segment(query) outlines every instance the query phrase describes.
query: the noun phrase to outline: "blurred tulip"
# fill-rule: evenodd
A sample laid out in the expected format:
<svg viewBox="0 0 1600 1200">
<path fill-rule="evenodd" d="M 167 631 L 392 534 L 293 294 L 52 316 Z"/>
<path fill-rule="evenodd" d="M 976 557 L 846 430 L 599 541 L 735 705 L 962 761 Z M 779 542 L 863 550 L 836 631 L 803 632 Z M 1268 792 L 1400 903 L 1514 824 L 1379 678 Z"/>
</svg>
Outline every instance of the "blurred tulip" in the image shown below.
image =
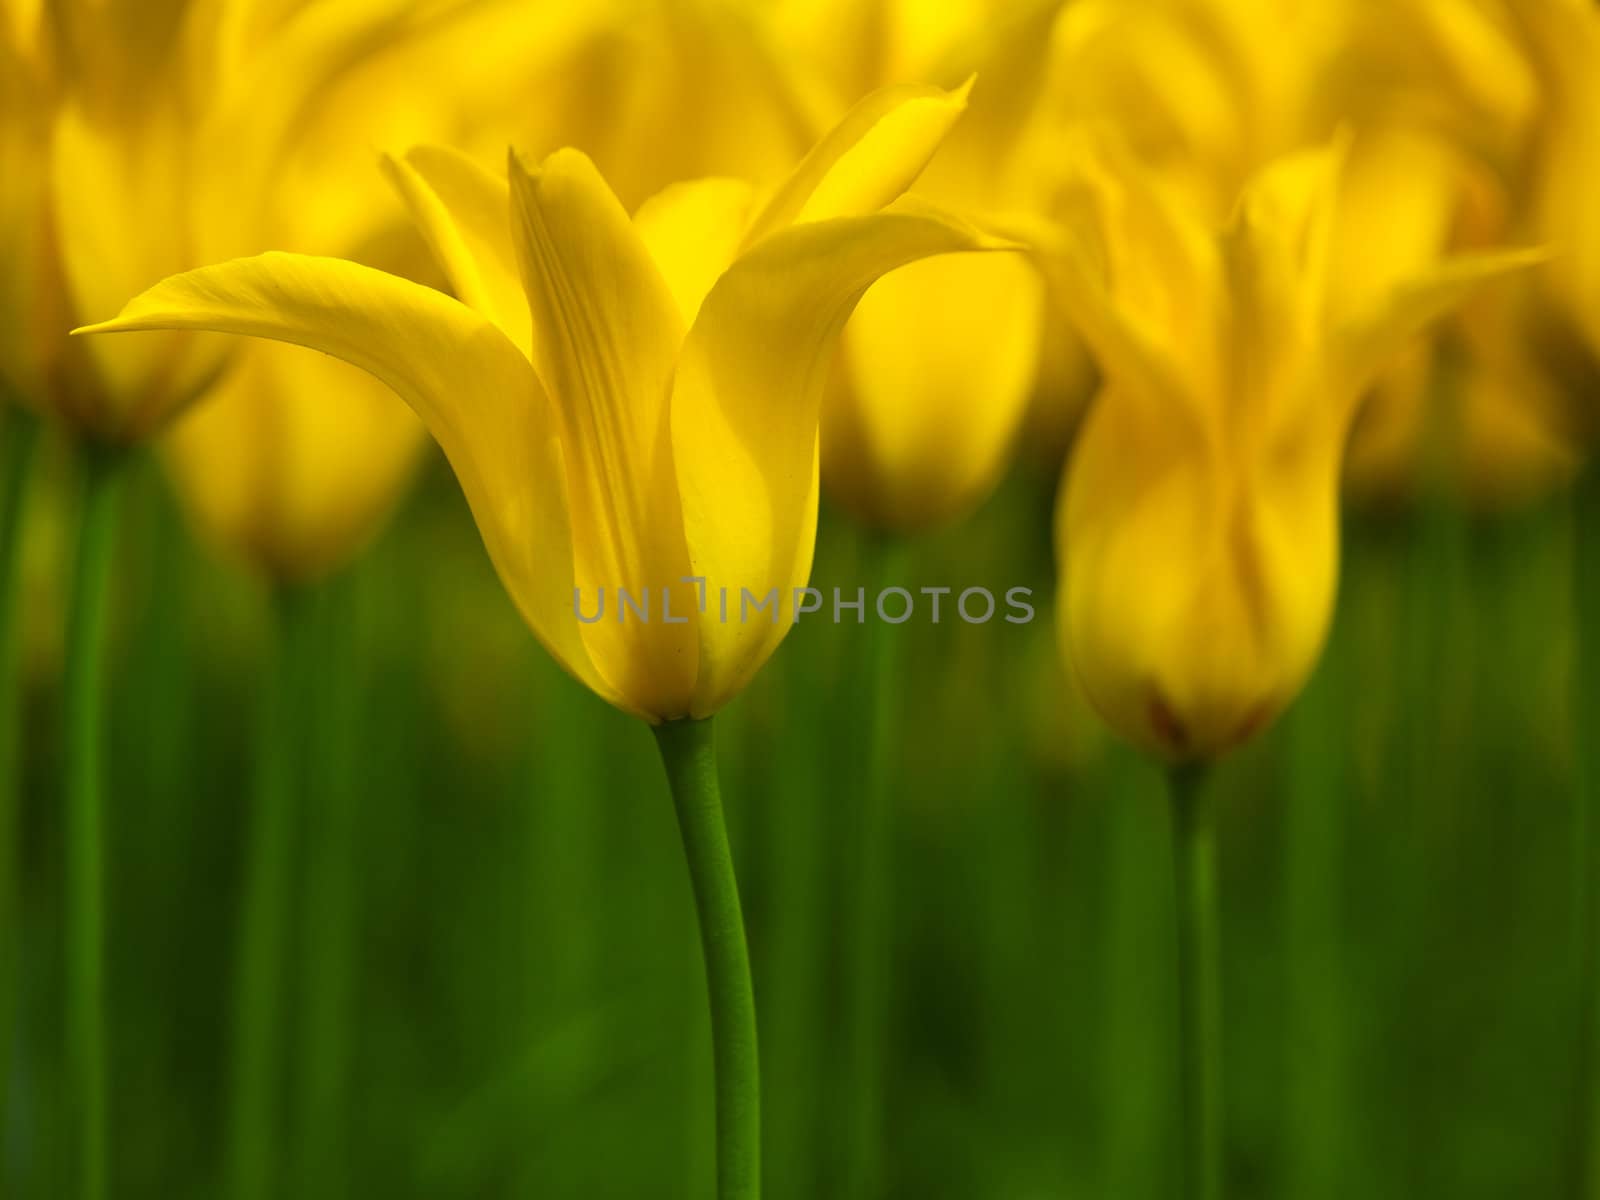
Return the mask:
<svg viewBox="0 0 1600 1200">
<path fill-rule="evenodd" d="M 1532 142 L 1533 180 L 1530 207 L 1533 232 L 1552 247 L 1552 258 L 1542 277 L 1541 300 L 1549 307 L 1544 319 L 1554 318 L 1559 327 L 1541 348 L 1561 353 L 1560 339 L 1565 336 L 1582 343 L 1575 381 L 1587 392 L 1600 372 L 1600 231 L 1594 218 L 1594 199 L 1600 192 L 1600 9 L 1581 0 L 1530 0 L 1509 6 L 1527 40 L 1529 51 L 1544 83 L 1538 125 Z M 1538 327 L 1529 331 L 1536 345 L 1542 344 Z"/>
<path fill-rule="evenodd" d="M 1390 153 L 1343 202 L 1366 228 L 1360 238 L 1380 236 L 1389 253 L 1345 257 L 1368 274 L 1394 269 L 1399 257 L 1522 239 L 1551 248 L 1545 266 L 1473 302 L 1454 325 L 1446 357 L 1423 347 L 1378 381 L 1353 434 L 1349 465 L 1353 494 L 1367 500 L 1410 496 L 1439 470 L 1470 503 L 1494 508 L 1531 501 L 1571 477 L 1579 457 L 1585 418 L 1575 397 L 1595 371 L 1597 342 L 1588 328 L 1600 286 L 1584 283 L 1595 240 L 1586 209 L 1600 117 L 1600 20 L 1590 5 L 1560 0 L 1516 4 L 1470 0 L 1408 0 L 1382 9 L 1360 9 L 1335 89 L 1357 120 L 1385 132 L 1366 145 L 1389 143 Z M 1414 221 L 1420 203 L 1432 210 L 1426 228 Z M 1396 244 L 1411 236 L 1409 252 Z"/>
<path fill-rule="evenodd" d="M 350 262 L 275 254 L 202 269 L 159 284 L 95 330 L 212 329 L 297 342 L 349 360 L 389 383 L 417 410 L 454 465 L 503 582 L 537 636 L 568 671 L 616 706 L 655 721 L 712 714 L 745 685 L 780 642 L 791 620 L 715 620 L 717 595 L 787 598 L 808 579 L 816 512 L 816 426 L 822 368 L 834 334 L 861 293 L 881 272 L 931 254 L 1006 246 L 919 205 L 877 211 L 913 179 L 963 108 L 961 96 L 908 86 L 876 94 L 859 104 L 760 209 L 746 186 L 718 179 L 670 188 L 645 205 L 632 223 L 585 155 L 563 150 L 531 172 L 513 157 L 506 182 L 445 151 L 419 150 L 389 170 L 467 304 Z M 586 598 L 622 591 L 657 607 L 652 619 L 580 621 Z"/>
<path fill-rule="evenodd" d="M 180 420 L 167 440 L 167 462 L 188 509 L 206 534 L 248 564 L 283 582 L 311 580 L 347 561 L 372 534 L 407 481 L 423 443 L 421 427 L 385 386 L 342 364 L 294 347 L 252 346 L 239 354 L 228 376 L 203 403 Z"/>
<path fill-rule="evenodd" d="M 1174 761 L 1216 756 L 1268 725 L 1300 690 L 1328 629 L 1337 576 L 1337 484 L 1348 425 L 1373 374 L 1476 283 L 1526 262 L 1526 254 L 1461 258 L 1398 282 L 1370 302 L 1346 308 L 1331 288 L 1335 204 L 1344 147 L 1289 155 L 1251 181 L 1228 228 L 1218 237 L 1113 145 L 1085 146 L 1061 200 L 1065 231 L 1045 252 L 1054 285 L 1093 349 L 1107 381 L 1076 447 L 1058 511 L 1062 642 L 1094 705 L 1119 732 L 1143 748 Z"/>
</svg>

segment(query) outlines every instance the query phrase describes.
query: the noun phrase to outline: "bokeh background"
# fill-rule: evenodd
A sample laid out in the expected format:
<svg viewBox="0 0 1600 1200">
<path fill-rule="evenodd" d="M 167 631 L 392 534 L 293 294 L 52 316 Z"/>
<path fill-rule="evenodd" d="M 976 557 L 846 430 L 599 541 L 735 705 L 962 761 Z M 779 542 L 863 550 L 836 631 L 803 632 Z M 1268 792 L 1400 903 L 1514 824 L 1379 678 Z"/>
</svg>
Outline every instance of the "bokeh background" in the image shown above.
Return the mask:
<svg viewBox="0 0 1600 1200">
<path fill-rule="evenodd" d="M 277 607 L 305 612 L 293 730 L 306 758 L 293 792 L 293 874 L 272 1195 L 320 1198 L 705 1197 L 714 1185 L 710 1040 L 693 908 L 669 796 L 649 734 L 560 673 L 529 634 L 495 578 L 454 478 L 432 447 L 372 540 L 313 582 L 275 582 L 195 512 L 164 442 L 140 452 L 124 494 L 110 605 L 106 845 L 112 1196 L 198 1199 L 220 1195 L 235 946 L 264 671 L 282 658 Z M 1174 896 L 1161 770 L 1105 730 L 1075 686 L 1056 643 L 1052 525 L 1063 462 L 1093 379 L 1065 325 L 1045 324 L 1047 370 L 1000 483 L 935 528 L 896 540 L 894 578 L 884 578 L 884 537 L 825 496 L 813 586 L 1032 587 L 1039 617 L 1029 625 L 800 623 L 756 682 L 718 718 L 724 788 L 753 957 L 762 1043 L 767 1194 L 775 1200 L 857 1196 L 863 1154 L 882 1196 L 920 1200 L 1167 1197 L 1178 1187 Z M 1492 482 L 1435 463 L 1464 446 L 1448 402 L 1367 475 L 1345 508 L 1338 615 L 1314 678 L 1282 719 L 1212 772 L 1220 822 L 1227 1174 L 1231 1198 L 1563 1196 L 1577 1145 L 1585 855 L 1576 766 L 1588 736 L 1571 702 L 1576 631 L 1573 564 L 1600 544 L 1563 481 L 1571 457 L 1487 434 L 1470 439 Z M 696 0 L 591 6 L 525 61 L 500 44 L 493 78 L 521 77 L 525 88 L 478 87 L 458 124 L 480 144 L 589 148 L 630 207 L 671 179 L 725 171 L 774 179 L 809 145 L 812 117 L 902 75 L 953 85 L 1019 17 L 1004 5 L 846 6 L 802 22 L 787 5 L 757 54 L 743 39 L 764 6 Z M 4 943 L 13 1010 L 1 1030 L 0 1196 L 47 1200 L 70 1173 L 62 1101 L 62 674 L 66 596 L 82 468 L 70 428 L 6 408 L 0 440 L 41 428 L 21 522 L 16 664 L 20 756 Z M 388 65 L 396 110 L 331 140 L 352 173 L 420 128 L 404 55 Z M 1171 135 L 1102 48 L 1066 106 L 1122 97 L 1130 129 L 1154 145 Z M 862 821 L 874 730 L 886 731 L 893 812 L 882 862 Z M 864 887 L 889 897 L 883 953 L 863 963 L 848 933 Z M 863 1037 L 850 1009 L 860 971 L 872 972 L 888 1019 Z M 882 1086 L 881 1127 L 851 1095 L 866 1061 Z M 1394 63 L 1374 52 L 1356 92 L 1393 80 Z M 324 145 L 301 168 L 306 190 L 332 179 Z M 807 77 L 781 105 L 754 101 L 791 73 Z M 1048 31 L 1068 4 L 1016 6 Z M 1491 469 L 1504 444 L 1514 487 Z"/>
<path fill-rule="evenodd" d="M 646 733 L 558 673 L 528 636 L 489 570 L 454 482 L 436 463 L 372 553 L 318 591 L 321 684 L 301 716 L 309 745 L 338 729 L 343 748 L 301 790 L 291 998 L 312 953 L 337 956 L 338 993 L 293 1007 L 281 1160 L 301 1195 L 699 1197 L 711 1187 L 709 1038 L 687 879 L 660 767 Z M 1473 522 L 1456 509 L 1352 522 L 1338 625 L 1315 681 L 1283 722 L 1219 770 L 1229 1173 L 1239 1197 L 1558 1195 L 1575 1085 L 1574 811 L 1564 688 L 1572 516 L 1555 502 L 1512 517 Z M 1073 702 L 1045 620 L 1029 626 L 908 623 L 894 812 L 892 1015 L 886 1038 L 888 1194 L 907 1197 L 1166 1196 L 1174 1186 L 1176 1101 L 1172 895 L 1160 772 L 1105 737 Z M 193 548 L 158 471 L 141 471 L 117 574 L 109 831 L 113 1160 L 121 1196 L 215 1195 L 231 959 L 257 677 L 270 626 L 261 590 Z M 767 673 L 723 717 L 725 791 L 749 922 L 763 1038 L 769 1194 L 840 1195 L 841 909 L 853 841 L 864 714 L 851 670 L 867 630 L 802 622 Z M 46 501 L 32 532 L 20 885 L 22 1007 L 10 1080 L 7 1195 L 53 1195 L 61 844 L 55 792 L 59 605 L 49 600 L 65 515 Z M 1053 478 L 1024 471 L 965 525 L 916 544 L 908 582 L 1049 580 L 1043 546 Z M 826 515 L 815 581 L 858 586 L 858 534 Z M 66 488 L 70 472 L 54 455 L 46 479 Z"/>
</svg>

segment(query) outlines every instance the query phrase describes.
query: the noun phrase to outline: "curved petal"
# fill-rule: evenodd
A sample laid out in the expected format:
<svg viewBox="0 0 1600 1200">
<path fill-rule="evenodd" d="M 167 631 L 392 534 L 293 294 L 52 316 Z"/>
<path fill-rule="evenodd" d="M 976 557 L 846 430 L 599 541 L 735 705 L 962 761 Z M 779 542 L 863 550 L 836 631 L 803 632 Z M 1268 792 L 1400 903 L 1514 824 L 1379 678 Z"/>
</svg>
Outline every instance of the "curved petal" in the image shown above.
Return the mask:
<svg viewBox="0 0 1600 1200">
<path fill-rule="evenodd" d="M 769 201 L 748 230 L 744 245 L 752 246 L 770 234 L 794 224 L 871 213 L 899 196 L 919 175 L 964 109 L 972 81 L 953 92 L 925 85 L 899 85 L 882 89 L 861 100 L 809 153 Z"/>
<path fill-rule="evenodd" d="M 491 323 L 454 299 L 409 281 L 345 261 L 275 252 L 200 269 L 170 278 L 131 300 L 118 317 L 78 332 L 166 329 L 203 329 L 289 342 L 338 357 L 387 383 L 418 413 L 451 462 L 500 577 L 531 628 L 563 667 L 614 705 L 631 707 L 601 678 L 588 658 L 572 612 L 573 553 L 562 457 L 550 407 L 527 360 Z"/>
<path fill-rule="evenodd" d="M 466 156 L 447 148 L 423 146 L 412 149 L 399 161 L 385 154 L 380 163 L 462 301 L 491 319 L 523 352 L 531 357 L 531 317 L 520 281 L 510 225 L 510 190 L 508 182 L 486 170 Z"/>
<path fill-rule="evenodd" d="M 792 591 L 809 577 L 816 521 L 818 414 L 822 390 L 839 332 L 862 294 L 882 274 L 923 257 L 956 251 L 1017 248 L 920 206 L 908 206 L 871 215 L 803 225 L 774 236 L 736 262 L 709 293 L 681 354 L 672 394 L 672 437 L 690 561 L 712 597 L 727 588 L 729 607 L 726 621 L 714 599 L 702 624 L 693 716 L 712 714 L 743 687 L 776 648 L 792 621 Z M 743 588 L 759 599 L 777 588 L 780 603 L 775 622 L 762 613 L 741 621 L 740 599 Z"/>
<path fill-rule="evenodd" d="M 1404 350 L 1407 344 L 1429 325 L 1460 305 L 1475 289 L 1499 277 L 1546 262 L 1548 254 L 1540 249 L 1521 249 L 1458 256 L 1442 261 L 1437 268 L 1392 290 L 1385 302 L 1336 330 L 1332 352 L 1333 387 L 1349 413 L 1380 370 Z"/>
<path fill-rule="evenodd" d="M 689 574 L 668 430 L 667 395 L 685 328 L 676 303 L 626 213 L 588 158 L 575 150 L 551 154 L 537 172 L 527 172 L 513 154 L 510 164 L 514 235 L 533 322 L 533 362 L 555 401 L 567 466 L 577 585 L 590 598 L 626 588 L 631 596 L 670 594 L 672 609 L 680 616 L 693 613 L 694 588 L 682 580 Z M 582 635 L 600 672 L 638 707 L 663 718 L 683 716 L 695 684 L 695 622 L 627 621 L 619 609 L 617 619 L 582 624 Z"/>
</svg>

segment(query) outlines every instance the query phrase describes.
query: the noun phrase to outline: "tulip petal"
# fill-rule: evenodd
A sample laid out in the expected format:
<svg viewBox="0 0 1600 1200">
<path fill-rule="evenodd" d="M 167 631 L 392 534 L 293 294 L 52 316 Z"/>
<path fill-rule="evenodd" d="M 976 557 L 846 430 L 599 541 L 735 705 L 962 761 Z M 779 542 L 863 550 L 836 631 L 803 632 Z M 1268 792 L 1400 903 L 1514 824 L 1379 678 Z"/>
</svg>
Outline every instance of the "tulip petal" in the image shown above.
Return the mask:
<svg viewBox="0 0 1600 1200">
<path fill-rule="evenodd" d="M 203 329 L 288 342 L 330 354 L 374 375 L 395 390 L 420 416 L 453 465 L 500 578 L 531 628 L 566 670 L 615 705 L 629 707 L 591 664 L 572 614 L 573 553 L 562 457 L 553 413 L 526 358 L 486 319 L 450 297 L 404 279 L 341 260 L 272 252 L 171 277 L 130 301 L 117 318 L 77 332 L 164 329 Z"/>
<path fill-rule="evenodd" d="M 1347 148 L 1342 138 L 1330 146 L 1287 155 L 1271 162 L 1248 183 L 1221 244 L 1232 304 L 1224 419 L 1232 424 L 1240 441 L 1248 440 L 1246 431 L 1278 430 L 1302 416 L 1308 391 L 1301 383 L 1315 374 L 1328 324 L 1329 271 L 1335 208 Z"/>
<path fill-rule="evenodd" d="M 862 99 L 809 153 L 769 201 L 749 229 L 744 244 L 751 247 L 770 234 L 796 223 L 869 214 L 898 197 L 919 175 L 964 110 L 971 80 L 954 92 L 924 85 L 899 85 L 882 89 Z"/>
<path fill-rule="evenodd" d="M 588 595 L 673 591 L 672 606 L 679 615 L 692 612 L 693 588 L 681 581 L 689 574 L 669 434 L 667 398 L 685 327 L 676 302 L 627 215 L 588 157 L 572 149 L 551 154 L 537 171 L 529 173 L 513 155 L 509 164 L 515 240 L 533 322 L 533 362 L 555 401 L 567 467 L 578 586 Z M 642 708 L 661 717 L 681 716 L 693 689 L 695 623 L 625 622 L 620 619 L 583 625 L 583 636 L 601 672 Z"/>
<path fill-rule="evenodd" d="M 1128 402 L 1153 405 L 1153 414 L 1169 420 L 1187 414 L 1209 429 L 1221 420 L 1214 398 L 1226 394 L 1222 316 L 1227 310 L 1222 265 L 1212 235 L 1194 215 L 1170 200 L 1155 179 L 1111 136 L 1087 135 L 1070 140 L 1061 150 L 1064 166 L 1057 199 L 1060 218 L 1054 226 L 1010 218 L 1041 251 L 1041 264 L 1054 300 L 1085 338 L 1102 371 Z"/>
<path fill-rule="evenodd" d="M 737 254 L 748 225 L 755 198 L 753 186 L 741 179 L 711 178 L 672 185 L 645 202 L 634 216 L 634 224 L 677 302 L 686 326 L 693 322 L 707 293 Z"/>
<path fill-rule="evenodd" d="M 1347 324 L 1337 333 L 1333 350 L 1336 385 L 1349 413 L 1383 367 L 1394 360 L 1412 340 L 1428 326 L 1460 305 L 1475 289 L 1503 275 L 1533 267 L 1547 260 L 1548 254 L 1537 248 L 1458 256 L 1445 262 L 1428 274 L 1394 290 L 1377 310 Z"/>
<path fill-rule="evenodd" d="M 413 148 L 400 161 L 385 155 L 380 162 L 461 300 L 490 319 L 526 354 L 531 357 L 531 316 L 520 280 L 510 224 L 510 190 L 508 182 L 486 170 L 465 155 L 446 148 L 425 146 Z"/>
<path fill-rule="evenodd" d="M 708 716 L 738 692 L 769 657 L 792 622 L 792 591 L 809 577 L 817 511 L 818 411 L 837 336 L 861 295 L 880 275 L 926 256 L 968 250 L 1018 248 L 916 204 L 866 216 L 803 225 L 774 236 L 737 261 L 710 292 L 684 345 L 672 393 L 672 440 L 693 574 L 706 580 L 709 613 L 702 623 L 693 716 Z M 780 609 L 774 622 L 763 612 L 741 619 L 740 599 L 746 588 L 757 601 L 777 589 Z M 720 618 L 720 588 L 728 593 L 728 619 Z"/>
</svg>

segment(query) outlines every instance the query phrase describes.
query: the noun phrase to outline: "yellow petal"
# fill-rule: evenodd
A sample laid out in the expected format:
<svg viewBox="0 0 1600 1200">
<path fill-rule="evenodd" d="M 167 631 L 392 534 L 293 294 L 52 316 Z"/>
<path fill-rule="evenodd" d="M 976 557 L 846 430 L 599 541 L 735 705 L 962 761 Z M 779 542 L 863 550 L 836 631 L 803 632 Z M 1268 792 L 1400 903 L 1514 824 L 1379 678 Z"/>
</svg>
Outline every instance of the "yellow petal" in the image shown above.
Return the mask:
<svg viewBox="0 0 1600 1200">
<path fill-rule="evenodd" d="M 755 199 L 753 186 L 742 180 L 713 178 L 671 185 L 643 204 L 634 217 L 634 224 L 673 295 L 686 325 L 692 324 L 707 293 L 737 253 L 749 223 Z"/>
<path fill-rule="evenodd" d="M 671 594 L 675 616 L 693 613 L 694 587 L 681 581 L 689 574 L 668 430 L 667 398 L 685 327 L 676 303 L 626 213 L 586 155 L 566 149 L 548 157 L 538 171 L 529 173 L 513 155 L 509 167 L 514 214 L 513 228 L 533 323 L 533 359 L 558 411 L 567 468 L 578 586 L 591 601 L 625 587 L 631 596 Z M 582 635 L 598 668 L 635 706 L 665 719 L 683 716 L 694 688 L 696 621 L 672 625 L 658 619 L 647 621 L 606 620 L 582 625 Z"/>
<path fill-rule="evenodd" d="M 792 589 L 805 585 L 810 569 L 817 509 L 817 428 L 821 394 L 838 334 L 862 294 L 883 273 L 929 255 L 979 249 L 1015 249 L 961 223 L 912 205 L 863 217 L 803 225 L 774 236 L 739 259 L 710 292 L 683 348 L 672 392 L 672 437 L 693 574 L 705 578 L 712 609 L 727 588 L 730 620 L 704 620 L 693 716 L 710 715 L 741 689 L 773 652 L 791 623 Z M 758 600 L 776 588 L 781 607 L 774 624 L 762 613 L 740 622 L 739 601 L 745 588 Z"/>
<path fill-rule="evenodd" d="M 380 164 L 401 197 L 440 265 L 444 268 L 459 299 L 492 320 L 525 354 L 531 355 L 531 321 L 526 296 L 521 285 L 511 231 L 509 184 L 456 151 L 435 147 L 417 147 L 399 161 L 385 155 Z"/>
<path fill-rule="evenodd" d="M 1084 136 L 1062 146 L 1064 171 L 1055 203 L 1057 227 L 1034 226 L 1052 296 L 1088 342 L 1103 372 L 1134 403 L 1154 403 L 1164 415 L 1215 425 L 1222 419 L 1217 406 L 1226 389 L 1223 319 L 1227 309 L 1223 271 L 1214 236 L 1195 213 L 1171 200 L 1156 179 L 1110 136 Z"/>
<path fill-rule="evenodd" d="M 965 107 L 971 81 L 954 92 L 923 85 L 899 85 L 879 90 L 860 101 L 806 156 L 763 209 L 746 234 L 746 246 L 792 224 L 871 213 L 900 195 L 919 175 Z"/>
<path fill-rule="evenodd" d="M 298 581 L 321 576 L 347 562 L 378 529 L 411 474 L 425 437 L 421 424 L 384 384 L 336 359 L 293 346 L 253 342 L 236 355 L 228 373 L 200 405 L 178 422 L 165 442 L 165 459 L 191 515 L 204 532 L 232 555 L 275 578 Z"/>
<path fill-rule="evenodd" d="M 1396 288 L 1377 306 L 1336 330 L 1331 385 L 1346 404 L 1353 404 L 1384 366 L 1396 358 L 1425 328 L 1457 307 L 1476 289 L 1510 273 L 1539 265 L 1549 256 L 1536 248 L 1457 256 L 1445 261 L 1433 270 Z"/>
<path fill-rule="evenodd" d="M 129 302 L 118 317 L 78 332 L 166 329 L 204 329 L 288 342 L 335 356 L 379 378 L 413 407 L 451 462 L 502 582 L 536 635 L 563 667 L 614 705 L 630 707 L 595 670 L 582 643 L 572 611 L 573 553 L 562 457 L 553 412 L 527 359 L 486 319 L 450 297 L 398 277 L 341 260 L 273 253 L 199 269 L 166 280 Z"/>
<path fill-rule="evenodd" d="M 1239 437 L 1246 429 L 1273 430 L 1305 415 L 1307 401 L 1316 402 L 1303 383 L 1317 372 L 1327 324 L 1328 279 L 1336 200 L 1346 148 L 1342 139 L 1331 146 L 1284 156 L 1267 165 L 1247 186 L 1221 244 L 1232 302 L 1225 413 Z"/>
<path fill-rule="evenodd" d="M 858 305 L 844 333 L 839 361 L 840 385 L 831 392 L 822 427 L 824 485 L 860 519 L 875 527 L 907 532 L 950 520 L 980 502 L 997 480 L 1027 407 L 1040 351 L 1041 285 L 1034 269 L 1022 256 L 961 254 L 932 257 L 895 270 L 874 283 Z"/>
</svg>

